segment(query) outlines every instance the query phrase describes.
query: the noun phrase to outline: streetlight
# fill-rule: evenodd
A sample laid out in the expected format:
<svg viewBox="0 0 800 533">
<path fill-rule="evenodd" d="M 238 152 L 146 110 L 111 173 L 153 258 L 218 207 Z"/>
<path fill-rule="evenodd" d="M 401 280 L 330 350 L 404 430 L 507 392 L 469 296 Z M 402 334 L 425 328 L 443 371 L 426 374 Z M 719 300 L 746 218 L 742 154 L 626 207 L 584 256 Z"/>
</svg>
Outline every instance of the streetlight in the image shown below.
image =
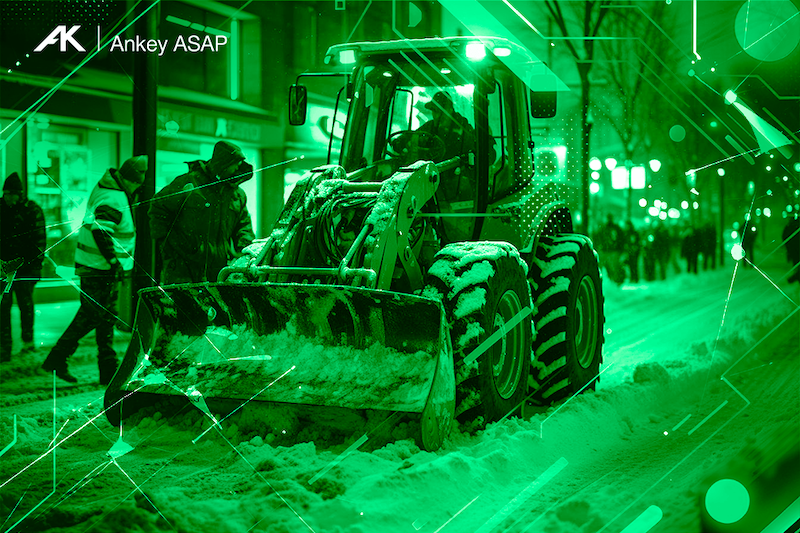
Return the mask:
<svg viewBox="0 0 800 533">
<path fill-rule="evenodd" d="M 634 166 L 627 160 L 625 166 L 616 166 L 616 161 L 614 161 L 614 167 L 612 171 L 612 188 L 619 190 L 627 189 L 628 193 L 627 206 L 628 216 L 628 220 L 632 220 L 632 207 L 633 199 L 632 191 L 635 189 L 640 190 L 645 188 L 646 184 L 646 174 L 645 167 L 640 165 Z M 609 166 L 608 159 L 605 164 Z"/>
</svg>

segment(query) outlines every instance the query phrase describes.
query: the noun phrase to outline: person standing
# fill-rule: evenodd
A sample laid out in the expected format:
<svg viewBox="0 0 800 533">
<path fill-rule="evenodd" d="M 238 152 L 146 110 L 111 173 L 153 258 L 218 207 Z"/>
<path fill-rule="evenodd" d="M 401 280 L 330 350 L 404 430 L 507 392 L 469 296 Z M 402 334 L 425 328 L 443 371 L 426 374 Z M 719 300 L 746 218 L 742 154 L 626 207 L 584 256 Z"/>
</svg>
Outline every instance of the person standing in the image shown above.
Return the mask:
<svg viewBox="0 0 800 533">
<path fill-rule="evenodd" d="M 698 274 L 699 240 L 700 236 L 697 230 L 689 226 L 684 230 L 681 245 L 681 255 L 687 260 L 687 273 L 691 273 Z"/>
<path fill-rule="evenodd" d="M 710 266 L 711 270 L 716 270 L 716 264 L 717 240 L 716 230 L 713 224 L 707 222 L 699 229 L 701 237 L 700 241 L 701 245 L 701 252 L 703 255 L 703 270 L 708 270 L 710 262 Z"/>
<path fill-rule="evenodd" d="M 623 256 L 625 248 L 625 236 L 623 230 L 615 221 L 613 215 L 609 213 L 605 224 L 599 228 L 595 241 L 599 254 L 600 252 L 601 267 L 604 267 L 610 279 L 619 285 L 623 283 L 626 277 Z"/>
<path fill-rule="evenodd" d="M 117 369 L 117 357 L 113 347 L 113 329 L 117 318 L 116 304 L 121 274 L 134 268 L 135 230 L 131 207 L 131 197 L 144 181 L 148 160 L 147 156 L 136 156 L 125 161 L 119 169 L 109 169 L 90 193 L 82 226 L 79 231 L 77 249 L 75 258 L 76 272 L 80 277 L 80 306 L 75 317 L 52 349 L 42 365 L 43 369 L 68 382 L 74 383 L 78 381 L 68 370 L 67 359 L 75 352 L 82 337 L 95 330 L 98 349 L 99 382 L 107 386 Z"/>
<path fill-rule="evenodd" d="M 742 225 L 741 245 L 744 250 L 746 260 L 743 264 L 744 268 L 751 268 L 755 264 L 754 249 L 758 232 L 753 220 L 747 220 Z"/>
<path fill-rule="evenodd" d="M 786 249 L 787 259 L 791 265 L 790 270 L 790 274 L 786 281 L 800 283 L 800 217 L 796 214 L 790 217 L 782 233 L 782 237 Z"/>
<path fill-rule="evenodd" d="M 251 219 L 246 206 L 246 195 L 239 185 L 252 177 L 253 169 L 238 146 L 226 141 L 219 141 L 214 148 L 212 158 L 207 161 L 194 161 L 189 163 L 189 172 L 176 178 L 154 196 L 148 212 L 152 237 L 156 242 L 162 259 L 161 280 L 163 284 L 215 282 L 219 272 L 233 259 L 241 255 L 243 249 L 255 239 Z"/>
<path fill-rule="evenodd" d="M 45 221 L 42 208 L 33 201 L 27 198 L 19 176 L 15 171 L 4 181 L 2 201 L 0 203 L 0 259 L 3 263 L 3 278 L 0 283 L 0 362 L 10 361 L 13 344 L 11 334 L 11 316 L 12 300 L 15 296 L 20 311 L 21 333 L 23 344 L 22 353 L 34 351 L 34 308 L 33 295 L 34 287 L 40 278 L 46 246 Z"/>
<path fill-rule="evenodd" d="M 631 283 L 639 283 L 639 257 L 641 249 L 640 235 L 636 230 L 631 220 L 629 220 L 626 225 L 626 229 L 624 233 L 624 251 L 626 258 L 626 262 L 629 271 Z"/>
<path fill-rule="evenodd" d="M 667 280 L 667 268 L 672 252 L 671 236 L 669 231 L 663 223 L 657 221 L 653 233 L 653 247 L 656 263 L 659 269 L 660 279 Z"/>
</svg>

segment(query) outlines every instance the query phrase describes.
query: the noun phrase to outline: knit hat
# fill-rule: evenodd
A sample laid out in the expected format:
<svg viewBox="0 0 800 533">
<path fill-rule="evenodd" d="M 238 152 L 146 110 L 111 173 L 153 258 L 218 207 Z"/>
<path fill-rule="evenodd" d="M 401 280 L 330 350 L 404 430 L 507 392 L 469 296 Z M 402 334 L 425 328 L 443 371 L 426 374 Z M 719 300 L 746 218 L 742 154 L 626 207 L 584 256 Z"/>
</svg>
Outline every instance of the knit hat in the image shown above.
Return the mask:
<svg viewBox="0 0 800 533">
<path fill-rule="evenodd" d="M 130 182 L 138 184 L 143 183 L 145 178 L 144 174 L 147 170 L 148 166 L 148 155 L 139 155 L 126 160 L 119 169 L 119 173 L 122 178 Z"/>
<path fill-rule="evenodd" d="M 241 148 L 234 144 L 227 141 L 219 141 L 214 148 L 212 157 L 209 163 L 214 170 L 218 171 L 240 161 L 244 161 L 246 158 Z"/>
<path fill-rule="evenodd" d="M 13 172 L 5 181 L 3 188 L 3 191 L 23 193 L 22 182 L 17 172 Z"/>
<path fill-rule="evenodd" d="M 445 92 L 441 91 L 436 93 L 435 93 L 431 100 L 424 105 L 425 108 L 430 110 L 437 109 L 447 109 L 452 110 L 454 107 L 453 101 L 450 95 Z"/>
</svg>

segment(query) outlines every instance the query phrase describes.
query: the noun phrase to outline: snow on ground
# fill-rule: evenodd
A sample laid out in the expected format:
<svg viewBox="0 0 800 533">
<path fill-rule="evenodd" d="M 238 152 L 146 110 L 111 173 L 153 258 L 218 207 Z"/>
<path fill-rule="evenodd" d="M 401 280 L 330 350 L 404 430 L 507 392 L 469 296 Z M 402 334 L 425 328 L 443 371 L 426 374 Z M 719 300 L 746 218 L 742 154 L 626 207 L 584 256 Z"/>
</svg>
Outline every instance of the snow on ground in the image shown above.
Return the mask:
<svg viewBox="0 0 800 533">
<path fill-rule="evenodd" d="M 456 429 L 440 451 L 424 452 L 408 439 L 381 445 L 354 434 L 335 444 L 311 428 L 302 429 L 317 442 L 299 442 L 248 411 L 222 422 L 222 431 L 209 430 L 209 419 L 197 410 L 186 409 L 172 417 L 165 408 L 124 427 L 123 439 L 135 448 L 112 461 L 107 454 L 121 434 L 102 415 L 102 389 L 88 383 L 69 390 L 58 383 L 56 489 L 52 496 L 53 462 L 46 449 L 53 438 L 52 380 L 32 369 L 44 353 L 11 367 L 17 379 L 5 379 L 0 387 L 0 446 L 12 441 L 12 414 L 17 414 L 18 441 L 0 458 L 0 530 L 22 531 L 138 531 L 395 533 L 542 531 L 547 533 L 621 531 L 649 506 L 657 505 L 665 516 L 654 531 L 688 533 L 700 531 L 700 501 L 703 485 L 716 469 L 772 433 L 788 428 L 799 436 L 798 330 L 800 290 L 778 283 L 782 293 L 754 270 L 739 271 L 729 300 L 732 267 L 640 285 L 605 286 L 607 322 L 605 357 L 598 389 L 548 409 L 505 420 L 473 435 Z M 79 377 L 96 376 L 90 343 L 80 350 L 74 365 Z M 719 379 L 726 370 L 731 387 Z M 778 280 L 779 269 L 766 270 Z"/>
</svg>

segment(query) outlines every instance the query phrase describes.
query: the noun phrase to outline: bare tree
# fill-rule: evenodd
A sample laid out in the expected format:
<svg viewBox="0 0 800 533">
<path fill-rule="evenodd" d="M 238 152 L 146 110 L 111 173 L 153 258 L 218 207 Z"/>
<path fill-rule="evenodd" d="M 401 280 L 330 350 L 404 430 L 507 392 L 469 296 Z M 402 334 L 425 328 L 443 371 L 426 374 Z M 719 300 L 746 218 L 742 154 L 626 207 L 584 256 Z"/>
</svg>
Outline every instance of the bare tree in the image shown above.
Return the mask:
<svg viewBox="0 0 800 533">
<path fill-rule="evenodd" d="M 605 90 L 592 96 L 592 110 L 595 116 L 601 117 L 607 121 L 619 136 L 623 149 L 625 164 L 629 171 L 633 160 L 637 157 L 649 157 L 654 143 L 663 146 L 667 131 L 655 126 L 662 125 L 665 117 L 673 117 L 679 113 L 657 90 L 666 71 L 665 65 L 675 63 L 677 54 L 669 40 L 667 26 L 671 25 L 672 20 L 664 2 L 633 3 L 621 2 L 608 9 L 605 25 L 606 34 L 613 35 L 614 39 L 602 41 L 600 46 L 602 58 L 598 63 L 598 72 L 608 83 Z M 632 217 L 630 197 L 628 203 L 628 218 Z"/>
<path fill-rule="evenodd" d="M 571 10 L 566 16 L 562 8 L 563 0 L 545 0 L 545 5 L 565 40 L 566 47 L 575 60 L 581 84 L 581 178 L 582 216 L 581 224 L 584 232 L 588 234 L 589 226 L 589 171 L 588 167 L 589 149 L 589 133 L 590 85 L 589 74 L 594 64 L 595 50 L 595 39 L 599 34 L 602 23 L 608 12 L 607 7 L 611 0 L 589 0 L 582 2 L 567 2 Z"/>
</svg>

